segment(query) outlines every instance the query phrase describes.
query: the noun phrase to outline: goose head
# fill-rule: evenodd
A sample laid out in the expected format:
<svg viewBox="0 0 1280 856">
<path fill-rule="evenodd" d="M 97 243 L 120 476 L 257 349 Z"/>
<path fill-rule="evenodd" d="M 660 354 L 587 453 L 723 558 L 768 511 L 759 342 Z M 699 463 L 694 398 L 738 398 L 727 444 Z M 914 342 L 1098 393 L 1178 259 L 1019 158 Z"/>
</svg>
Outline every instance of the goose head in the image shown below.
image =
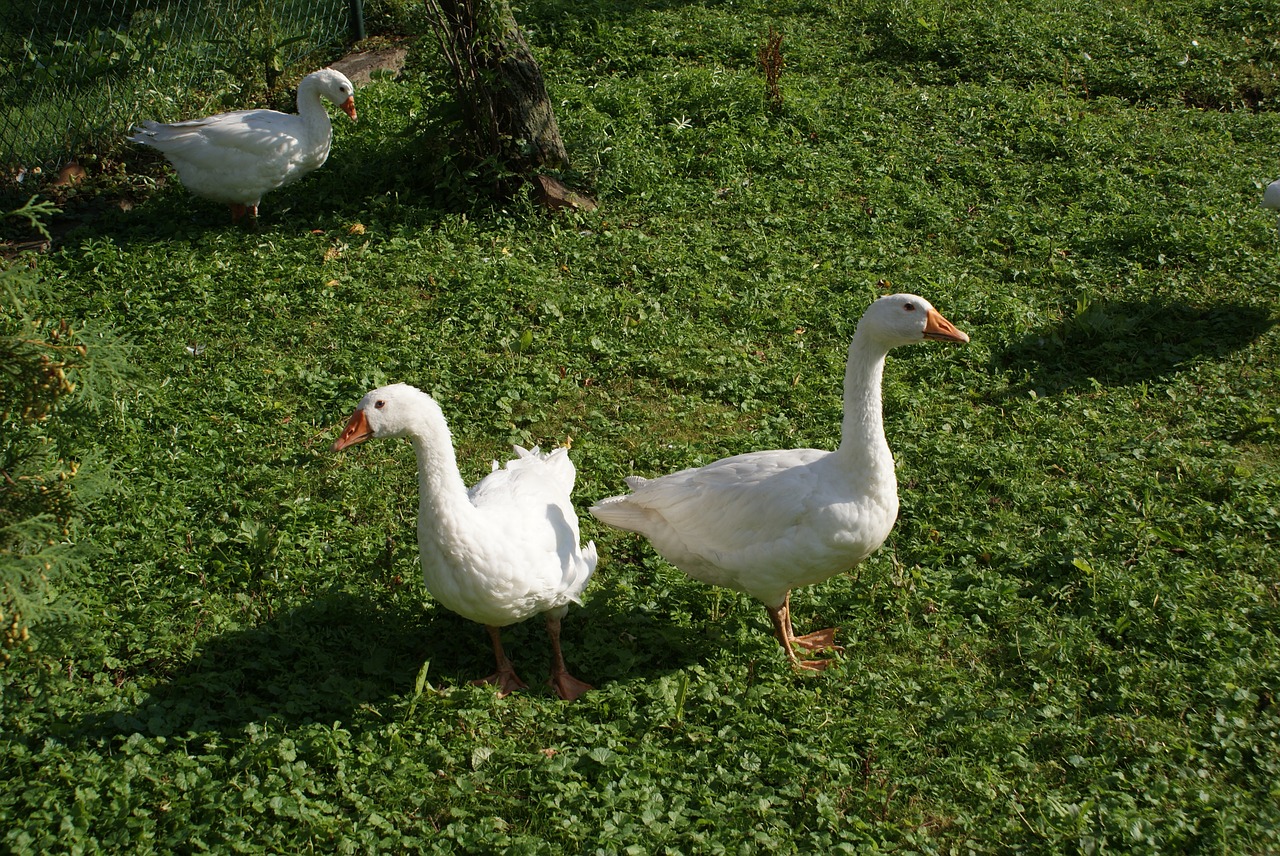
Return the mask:
<svg viewBox="0 0 1280 856">
<path fill-rule="evenodd" d="M 879 341 L 887 348 L 929 340 L 968 343 L 969 337 L 944 318 L 927 300 L 916 295 L 902 293 L 883 297 L 874 302 L 865 312 L 858 324 L 858 331 Z"/>
<path fill-rule="evenodd" d="M 321 96 L 327 99 L 344 111 L 353 122 L 357 120 L 357 112 L 354 100 L 354 87 L 350 80 L 342 73 L 332 68 L 325 68 L 308 75 L 307 79 L 311 80 Z"/>
<path fill-rule="evenodd" d="M 438 413 L 440 409 L 429 395 L 408 384 L 398 383 L 376 389 L 366 394 L 348 421 L 340 437 L 332 446 L 333 451 L 339 451 L 372 438 L 403 437 L 421 430 L 424 414 L 433 410 Z"/>
</svg>

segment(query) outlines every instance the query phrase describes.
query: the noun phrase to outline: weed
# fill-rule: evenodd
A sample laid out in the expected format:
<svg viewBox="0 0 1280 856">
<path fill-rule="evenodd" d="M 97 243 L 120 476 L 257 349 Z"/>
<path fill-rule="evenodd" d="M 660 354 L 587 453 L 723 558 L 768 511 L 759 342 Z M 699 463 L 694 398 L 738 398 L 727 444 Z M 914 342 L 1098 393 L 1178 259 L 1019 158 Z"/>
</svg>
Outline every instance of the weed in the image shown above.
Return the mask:
<svg viewBox="0 0 1280 856">
<path fill-rule="evenodd" d="M 766 102 L 770 110 L 776 112 L 782 109 L 783 103 L 783 98 L 779 83 L 782 71 L 785 65 L 781 49 L 783 39 L 781 34 L 771 26 L 765 41 L 759 52 L 759 63 L 765 77 L 766 95 Z"/>
<path fill-rule="evenodd" d="M 252 234 L 205 219 L 173 188 L 56 235 L 54 252 L 20 261 L 58 291 L 31 304 L 33 315 L 113 328 L 132 342 L 140 376 L 86 421 L 60 424 L 70 459 L 110 458 L 122 491 L 90 506 L 62 540 L 92 548 L 92 558 L 58 584 L 81 608 L 0 678 L 0 758 L 3 847 L 18 852 L 117 850 L 651 852 L 1276 852 L 1280 583 L 1275 228 L 1258 203 L 1280 147 L 1273 102 L 1257 81 L 1275 70 L 1264 38 L 1270 6 L 1083 3 L 1065 17 L 1051 4 L 852 3 L 642 4 L 548 0 L 518 11 L 544 70 L 572 161 L 598 193 L 601 209 L 549 218 L 525 201 L 485 202 L 440 155 L 442 89 L 426 56 L 405 79 L 362 88 L 360 125 L 339 124 L 326 169 L 282 192 L 278 214 Z M 898 463 L 901 515 L 888 543 L 856 571 L 805 592 L 797 625 L 839 627 L 844 656 L 819 678 L 791 674 L 751 601 L 689 581 L 636 539 L 583 522 L 602 557 L 583 607 L 565 627 L 566 653 L 597 690 L 568 707 L 540 688 L 501 699 L 466 682 L 489 665 L 484 631 L 435 606 L 418 583 L 412 450 L 391 444 L 365 451 L 366 467 L 344 467 L 325 450 L 360 395 L 391 380 L 416 383 L 446 406 L 468 483 L 516 443 L 573 443 L 579 507 L 623 489 L 623 480 L 773 446 L 833 447 L 839 435 L 844 354 L 861 310 L 884 290 L 918 291 L 973 337 L 965 350 L 896 353 L 884 376 L 885 431 Z M 760 96 L 760 22 L 766 13 L 787 38 L 785 110 L 768 112 Z M 537 624 L 507 630 L 512 655 L 544 644 Z"/>
</svg>

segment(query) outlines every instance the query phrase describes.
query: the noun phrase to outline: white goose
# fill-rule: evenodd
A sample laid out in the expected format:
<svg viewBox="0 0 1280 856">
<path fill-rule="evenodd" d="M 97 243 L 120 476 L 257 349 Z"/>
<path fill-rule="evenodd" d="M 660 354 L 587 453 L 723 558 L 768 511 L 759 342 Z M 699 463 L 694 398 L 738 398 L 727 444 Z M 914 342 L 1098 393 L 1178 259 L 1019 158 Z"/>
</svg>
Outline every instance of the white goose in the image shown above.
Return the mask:
<svg viewBox="0 0 1280 856">
<path fill-rule="evenodd" d="M 263 194 L 290 183 L 325 164 L 329 153 L 333 129 L 322 96 L 341 108 L 354 121 L 357 117 L 352 84 L 344 74 L 328 67 L 305 76 L 298 87 L 296 115 L 262 108 L 224 113 L 200 119 L 167 124 L 143 120 L 128 140 L 160 150 L 175 168 L 183 185 L 193 194 L 230 205 L 233 223 L 247 213 L 254 218 Z"/>
<path fill-rule="evenodd" d="M 1269 183 L 1264 192 L 1262 206 L 1267 208 L 1280 209 L 1280 179 Z"/>
<path fill-rule="evenodd" d="M 500 470 L 495 460 L 492 473 L 467 490 L 458 469 L 448 425 L 436 400 L 408 384 L 393 384 L 365 394 L 333 448 L 336 452 L 374 437 L 408 437 L 418 461 L 419 485 L 418 543 L 426 588 L 443 606 L 488 628 L 498 668 L 492 676 L 473 682 L 496 684 L 500 696 L 525 687 L 502 649 L 500 628 L 543 613 L 554 653 L 550 684 L 562 699 L 573 700 L 592 687 L 567 673 L 560 645 L 560 625 L 570 602 L 578 603 L 598 560 L 594 542 L 580 548 L 578 520 L 570 498 L 576 472 L 564 446 L 546 454 L 516 446 L 517 457 Z"/>
<path fill-rule="evenodd" d="M 1262 207 L 1272 209 L 1280 209 L 1280 179 L 1270 182 L 1265 189 L 1262 203 Z M 1277 231 L 1280 232 L 1280 219 L 1277 220 Z"/>
<path fill-rule="evenodd" d="M 893 458 L 883 433 L 881 387 L 885 357 L 893 347 L 930 339 L 963 343 L 969 340 L 920 296 L 896 294 L 876 300 L 861 317 L 849 349 L 844 384 L 844 412 L 841 441 L 838 450 L 794 449 L 746 453 L 653 479 L 628 477 L 631 493 L 602 500 L 589 511 L 606 524 L 644 535 L 663 558 L 697 580 L 750 594 L 765 604 L 778 639 L 793 665 L 821 671 L 828 664 L 826 660 L 799 661 L 793 645 L 816 651 L 835 648 L 833 628 L 797 637 L 792 630 L 788 594 L 796 587 L 816 584 L 854 566 L 882 545 L 897 518 L 898 500 Z"/>
</svg>

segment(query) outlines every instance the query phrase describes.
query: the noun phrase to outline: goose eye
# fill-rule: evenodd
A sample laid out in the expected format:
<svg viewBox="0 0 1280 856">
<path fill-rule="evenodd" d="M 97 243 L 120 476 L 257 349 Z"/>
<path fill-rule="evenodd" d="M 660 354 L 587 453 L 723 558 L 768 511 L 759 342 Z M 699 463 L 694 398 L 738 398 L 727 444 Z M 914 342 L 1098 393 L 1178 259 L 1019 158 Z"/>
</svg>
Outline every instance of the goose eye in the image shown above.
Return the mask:
<svg viewBox="0 0 1280 856">
<path fill-rule="evenodd" d="M 385 404 L 385 400 L 377 400 L 374 405 L 375 409 L 382 409 Z"/>
<path fill-rule="evenodd" d="M 908 302 L 903 305 L 904 311 L 911 312 L 915 311 L 916 307 L 915 303 Z"/>
</svg>

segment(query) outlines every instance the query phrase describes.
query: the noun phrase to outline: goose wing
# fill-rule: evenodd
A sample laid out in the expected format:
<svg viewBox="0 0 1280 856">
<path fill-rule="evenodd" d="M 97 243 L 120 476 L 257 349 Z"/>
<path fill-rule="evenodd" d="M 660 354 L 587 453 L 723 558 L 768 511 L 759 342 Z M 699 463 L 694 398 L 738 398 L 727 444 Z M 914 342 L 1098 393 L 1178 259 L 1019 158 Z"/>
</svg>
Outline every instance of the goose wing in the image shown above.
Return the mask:
<svg viewBox="0 0 1280 856">
<path fill-rule="evenodd" d="M 495 462 L 493 471 L 469 490 L 472 504 L 489 520 L 493 531 L 510 544 L 524 565 L 524 573 L 545 575 L 553 591 L 569 600 L 578 601 L 596 565 L 597 557 L 594 543 L 581 547 L 579 522 L 570 497 L 576 473 L 566 448 L 561 447 L 547 453 L 515 446 L 517 456 L 501 467 Z"/>
<path fill-rule="evenodd" d="M 687 469 L 654 479 L 628 478 L 632 493 L 604 500 L 590 509 L 594 516 L 608 524 L 639 533 L 678 552 L 708 560 L 786 538 L 811 513 L 823 482 L 821 468 L 814 466 L 831 454 L 811 448 L 750 453 L 723 459 L 703 467 Z"/>
</svg>

